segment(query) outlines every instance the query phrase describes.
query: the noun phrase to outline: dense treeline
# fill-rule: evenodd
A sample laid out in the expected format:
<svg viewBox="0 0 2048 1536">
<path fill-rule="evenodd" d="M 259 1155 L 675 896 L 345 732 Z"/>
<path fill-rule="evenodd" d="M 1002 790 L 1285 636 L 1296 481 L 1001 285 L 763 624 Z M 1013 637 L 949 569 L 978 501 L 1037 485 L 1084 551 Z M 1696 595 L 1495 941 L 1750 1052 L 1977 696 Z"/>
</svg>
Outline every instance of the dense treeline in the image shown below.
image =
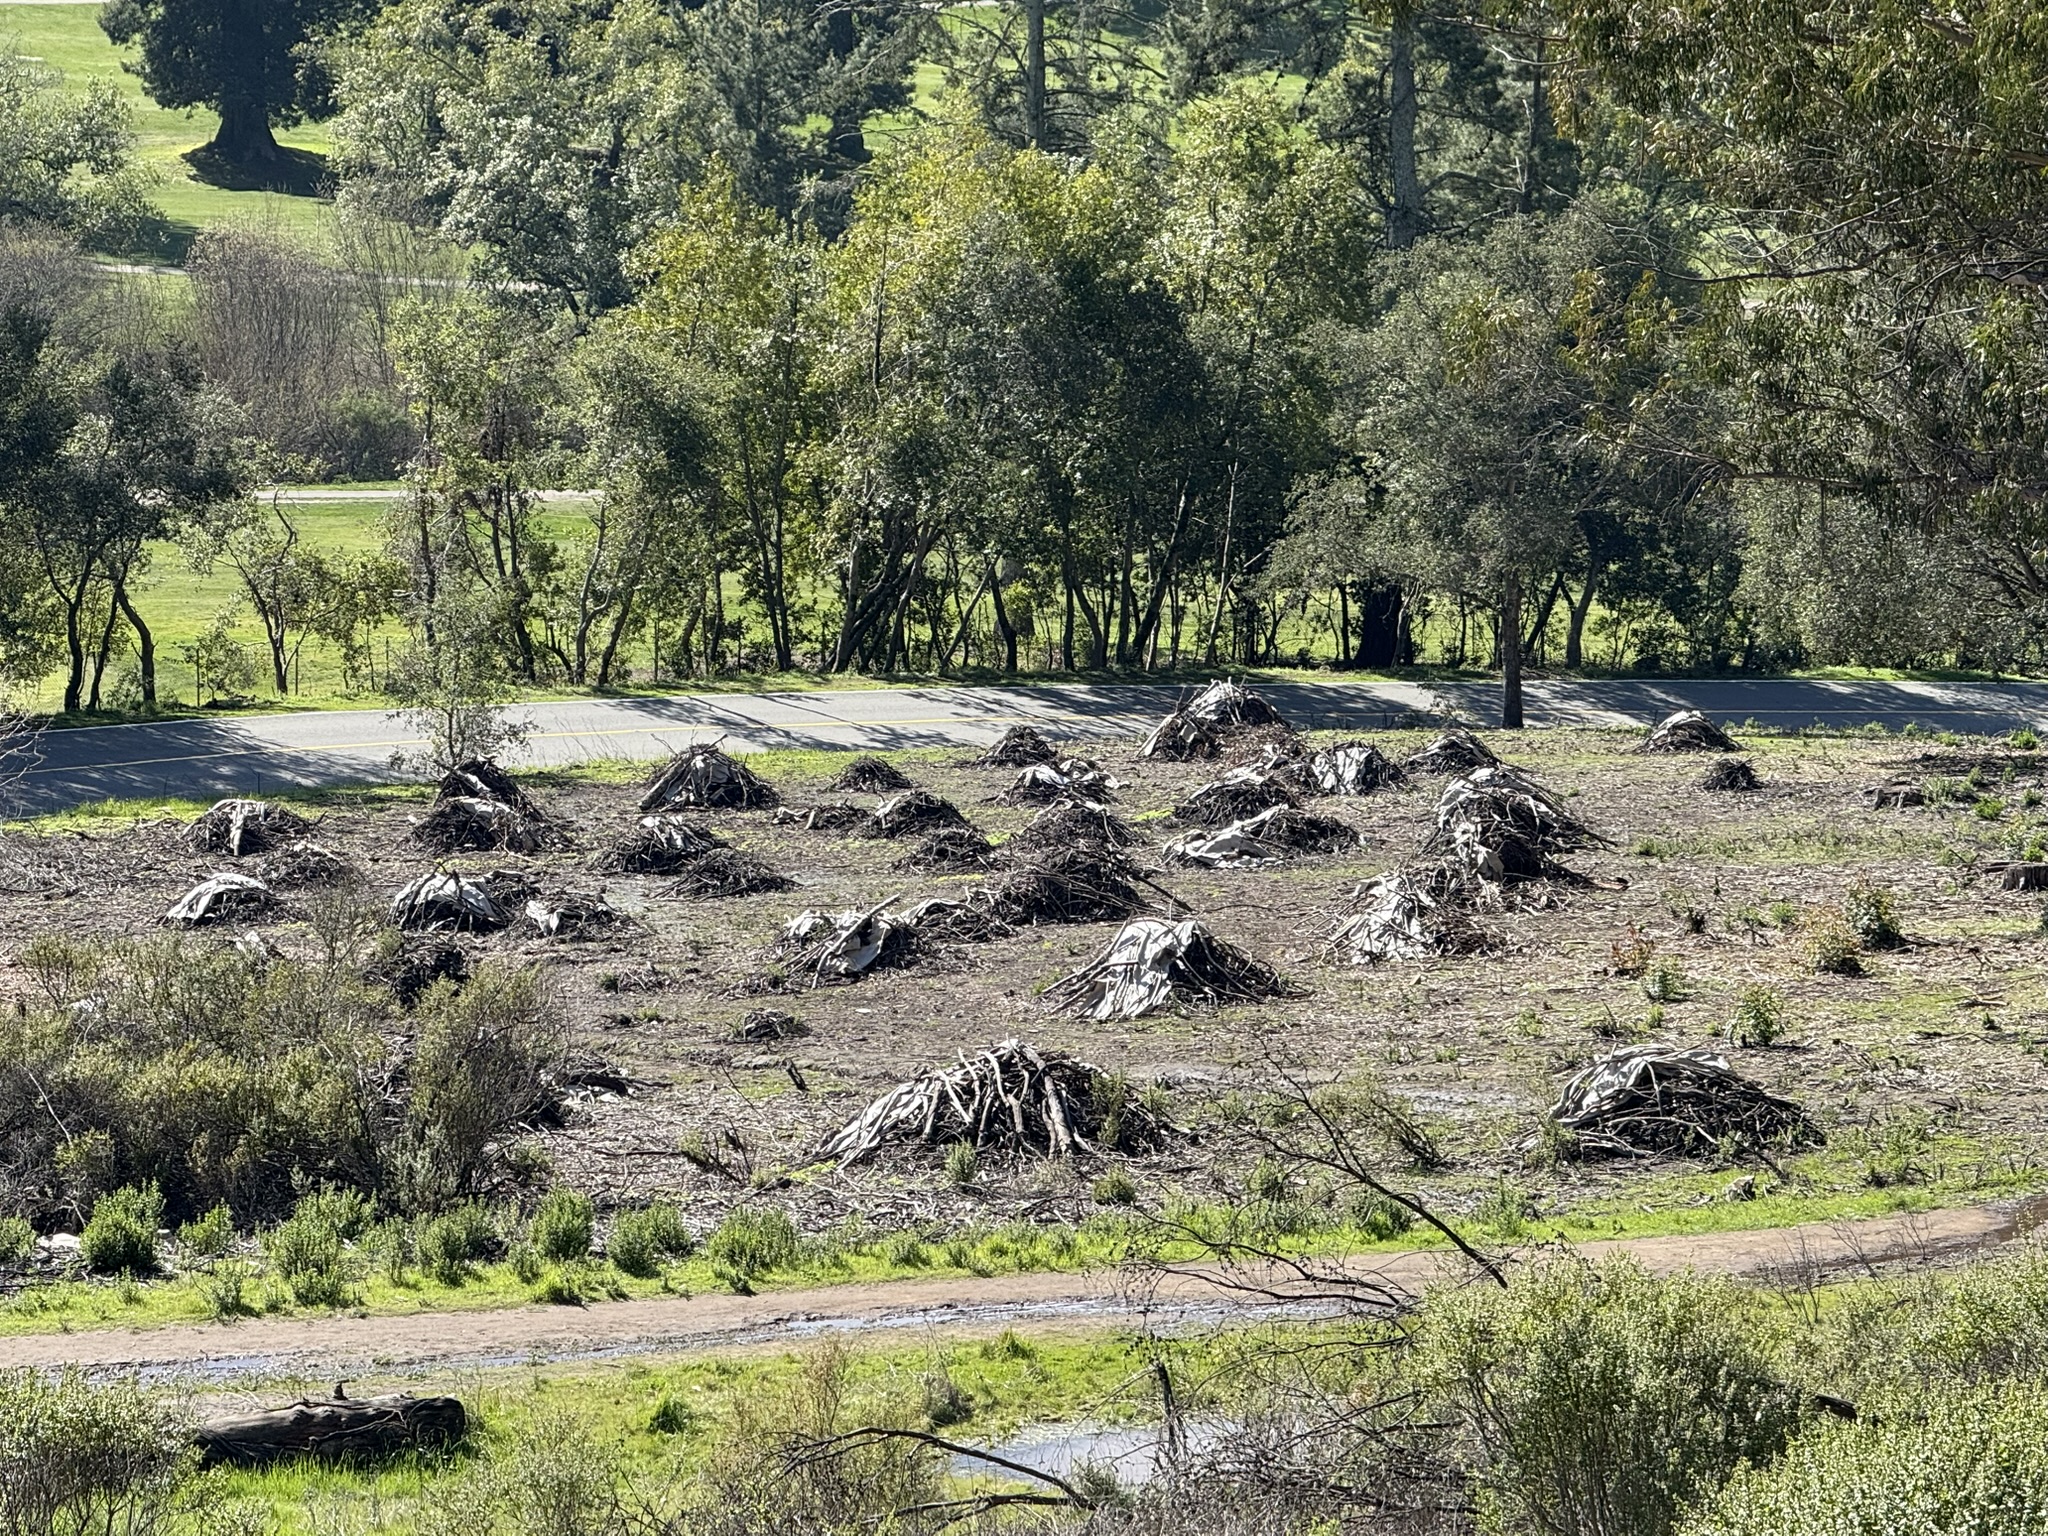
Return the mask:
<svg viewBox="0 0 2048 1536">
<path fill-rule="evenodd" d="M 301 73 L 276 89 L 269 119 L 332 115 L 339 183 L 335 250 L 309 253 L 264 230 L 219 231 L 195 252 L 189 313 L 79 325 L 76 280 L 11 293 L 10 516 L 21 521 L 10 670 L 68 667 L 67 705 L 93 703 L 116 636 L 131 637 L 152 692 L 148 630 L 129 599 L 152 547 L 176 537 L 204 564 L 233 555 L 280 688 L 306 635 L 336 644 L 368 685 L 367 633 L 395 612 L 422 640 L 477 649 L 513 681 L 616 685 L 656 653 L 665 672 L 1141 669 L 1305 661 L 1760 669 L 1811 662 L 2022 667 L 2038 660 L 2043 599 L 2038 102 L 2042 44 L 2016 6 L 1970 22 L 1846 3 L 1800 20 L 1760 6 L 1350 7 L 1183 0 L 1154 10 L 1016 3 L 934 14 L 893 6 L 398 3 L 379 11 L 305 6 Z M 141 488 L 100 537 L 42 538 L 50 485 L 72 482 L 117 366 L 177 443 L 121 471 Z M 401 473 L 385 556 L 328 566 L 247 489 L 271 476 Z M 136 209 L 111 104 L 97 100 L 14 206 L 101 245 Z M 184 7 L 159 0 L 124 13 L 161 99 L 213 99 L 151 49 Z M 598 490 L 569 533 L 539 510 L 548 487 Z M 11 111 L 46 119 L 54 97 L 23 65 Z M 232 137 L 264 154 L 242 101 Z"/>
</svg>

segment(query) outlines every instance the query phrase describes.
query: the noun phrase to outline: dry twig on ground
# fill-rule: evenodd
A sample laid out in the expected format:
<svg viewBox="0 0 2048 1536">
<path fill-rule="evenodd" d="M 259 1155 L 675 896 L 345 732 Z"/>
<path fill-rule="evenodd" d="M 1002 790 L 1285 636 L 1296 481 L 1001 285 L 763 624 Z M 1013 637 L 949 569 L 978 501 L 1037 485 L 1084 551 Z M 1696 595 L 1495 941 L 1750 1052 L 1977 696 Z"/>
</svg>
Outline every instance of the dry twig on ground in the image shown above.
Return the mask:
<svg viewBox="0 0 2048 1536">
<path fill-rule="evenodd" d="M 1167 1007 L 1258 1000 L 1294 992 L 1275 970 L 1214 936 L 1201 920 L 1166 921 L 1143 919 L 1126 923 L 1102 953 L 1048 990 L 1049 1004 L 1064 1011 L 1085 1011 L 1094 1019 L 1134 1019 Z"/>
</svg>

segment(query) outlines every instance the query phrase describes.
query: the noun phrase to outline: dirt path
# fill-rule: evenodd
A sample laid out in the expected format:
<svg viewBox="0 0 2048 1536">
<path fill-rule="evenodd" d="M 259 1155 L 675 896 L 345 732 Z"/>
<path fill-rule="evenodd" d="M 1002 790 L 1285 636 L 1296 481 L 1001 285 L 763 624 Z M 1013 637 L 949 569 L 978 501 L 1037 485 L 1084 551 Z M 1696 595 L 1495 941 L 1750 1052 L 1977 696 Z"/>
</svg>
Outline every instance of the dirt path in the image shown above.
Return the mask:
<svg viewBox="0 0 2048 1536">
<path fill-rule="evenodd" d="M 827 1333 L 909 1328 L 971 1335 L 1025 1322 L 1172 1327 L 1253 1315 L 1266 1306 L 1219 1284 L 1220 1270 L 1193 1265 L 1139 1281 L 1112 1272 L 941 1278 L 839 1286 L 746 1297 L 717 1293 L 638 1300 L 577 1308 L 533 1306 L 501 1311 L 252 1321 L 0 1338 L 0 1367 L 78 1365 L 98 1370 L 133 1368 L 218 1382 L 280 1376 L 323 1378 L 597 1358 L 699 1352 L 737 1345 L 788 1342 Z M 1793 1281 L 1973 1253 L 2012 1239 L 2027 1224 L 2010 1208 L 1986 1206 L 1759 1232 L 1637 1239 L 1583 1245 L 1587 1256 L 1623 1249 L 1661 1273 L 1687 1268 L 1753 1279 Z M 1354 1264 L 1354 1272 L 1410 1294 L 1449 1271 L 1444 1254 L 1427 1251 Z M 1304 1298 L 1289 1305 L 1309 1313 L 1317 1304 Z"/>
</svg>

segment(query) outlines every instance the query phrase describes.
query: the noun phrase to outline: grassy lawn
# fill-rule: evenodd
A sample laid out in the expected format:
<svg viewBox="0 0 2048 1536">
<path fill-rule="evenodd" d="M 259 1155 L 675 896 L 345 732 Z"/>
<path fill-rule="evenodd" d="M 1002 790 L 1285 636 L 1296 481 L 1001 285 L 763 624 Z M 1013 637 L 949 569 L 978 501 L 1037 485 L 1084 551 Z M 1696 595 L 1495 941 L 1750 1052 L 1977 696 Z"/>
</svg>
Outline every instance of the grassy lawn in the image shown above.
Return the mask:
<svg viewBox="0 0 2048 1536">
<path fill-rule="evenodd" d="M 218 117 L 206 109 L 176 110 L 159 107 L 145 93 L 139 79 L 121 68 L 123 56 L 99 27 L 99 6 L 90 4 L 0 4 L 0 32 L 15 50 L 62 72 L 66 87 L 81 93 L 95 80 L 113 81 L 133 109 L 140 160 L 161 179 L 153 195 L 172 225 L 172 241 L 162 255 L 179 261 L 193 237 L 208 227 L 232 222 L 271 222 L 311 236 L 325 231 L 331 207 L 324 199 L 304 192 L 269 191 L 237 177 L 222 175 L 189 157 L 211 139 Z M 278 133 L 279 143 L 309 155 L 324 156 L 330 144 L 324 129 L 316 124 Z M 308 162 L 297 159 L 293 174 L 302 178 Z"/>
</svg>

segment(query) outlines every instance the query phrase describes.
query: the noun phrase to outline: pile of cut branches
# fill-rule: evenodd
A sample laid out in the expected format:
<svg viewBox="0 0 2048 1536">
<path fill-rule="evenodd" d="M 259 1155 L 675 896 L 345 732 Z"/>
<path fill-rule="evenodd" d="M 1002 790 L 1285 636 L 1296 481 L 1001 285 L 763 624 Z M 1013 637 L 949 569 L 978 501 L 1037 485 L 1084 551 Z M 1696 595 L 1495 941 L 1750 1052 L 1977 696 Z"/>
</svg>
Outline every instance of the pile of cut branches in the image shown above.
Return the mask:
<svg viewBox="0 0 2048 1536">
<path fill-rule="evenodd" d="M 629 922 L 625 915 L 610 906 L 601 893 L 562 892 L 549 896 L 535 897 L 526 903 L 523 914 L 541 937 L 553 939 L 582 940 L 600 937 Z"/>
<path fill-rule="evenodd" d="M 1493 937 L 1472 914 L 1476 894 L 1462 872 L 1442 862 L 1388 871 L 1356 886 L 1328 940 L 1337 961 L 1356 964 L 1480 952 L 1493 946 Z"/>
<path fill-rule="evenodd" d="M 468 955 L 459 945 L 443 939 L 427 938 L 406 938 L 388 952 L 381 952 L 365 970 L 366 978 L 389 988 L 402 1007 L 410 1010 L 435 982 L 445 979 L 458 986 L 467 981 L 469 974 Z"/>
<path fill-rule="evenodd" d="M 669 871 L 675 878 L 654 894 L 671 898 L 721 898 L 792 889 L 795 882 L 756 856 L 720 844 L 675 865 Z"/>
<path fill-rule="evenodd" d="M 1200 920 L 1166 921 L 1142 919 L 1125 924 L 1102 953 L 1048 990 L 1046 997 L 1051 1006 L 1063 1011 L 1084 1011 L 1097 1020 L 1135 1019 L 1167 1007 L 1260 1000 L 1294 991 L 1275 970 L 1214 936 Z"/>
<path fill-rule="evenodd" d="M 1405 772 L 1376 746 L 1362 742 L 1343 742 L 1315 750 L 1307 759 L 1307 770 L 1317 792 L 1324 795 L 1361 796 L 1401 784 L 1406 778 Z"/>
<path fill-rule="evenodd" d="M 1222 748 L 1221 739 L 1216 731 L 1183 708 L 1170 714 L 1150 731 L 1140 750 L 1140 756 L 1181 762 L 1210 759 L 1218 756 Z"/>
<path fill-rule="evenodd" d="M 221 871 L 210 875 L 187 891 L 165 914 L 163 923 L 192 927 L 230 919 L 254 916 L 270 909 L 275 903 L 275 896 L 266 884 L 252 876 L 231 871 Z"/>
<path fill-rule="evenodd" d="M 1052 1156 L 1109 1151 L 1142 1152 L 1164 1145 L 1175 1129 L 1150 1111 L 1124 1080 L 1061 1052 L 1039 1050 L 1012 1038 L 971 1056 L 962 1052 L 954 1066 L 932 1070 L 885 1093 L 822 1145 L 811 1161 L 838 1160 L 842 1167 L 861 1162 L 891 1143 L 938 1146 L 964 1142 L 984 1152 Z"/>
<path fill-rule="evenodd" d="M 1060 751 L 1033 727 L 1026 725 L 1014 725 L 974 761 L 982 766 L 1020 767 L 1038 763 L 1055 763 L 1060 757 Z"/>
<path fill-rule="evenodd" d="M 1264 768 L 1245 767 L 1234 770 L 1198 790 L 1172 809 L 1169 819 L 1179 825 L 1219 828 L 1236 823 L 1276 806 L 1298 806 L 1297 797 L 1278 774 Z"/>
<path fill-rule="evenodd" d="M 1468 729 L 1456 728 L 1437 737 L 1427 746 L 1406 760 L 1403 766 L 1408 773 L 1467 773 L 1477 769 L 1497 765 L 1500 761 L 1490 748 Z"/>
<path fill-rule="evenodd" d="M 887 902 L 865 911 L 822 912 L 808 909 L 787 923 L 772 950 L 788 961 L 792 981 L 809 988 L 855 981 L 873 970 L 907 963 L 916 956 L 915 927 L 902 915 L 889 911 Z"/>
<path fill-rule="evenodd" d="M 409 837 L 418 846 L 443 854 L 467 850 L 498 850 L 531 853 L 541 849 L 543 824 L 506 803 L 464 794 L 439 798 L 424 818 L 415 824 Z"/>
<path fill-rule="evenodd" d="M 1023 805 L 1046 805 L 1065 799 L 1113 800 L 1118 782 L 1090 759 L 1066 758 L 1055 764 L 1034 764 L 1024 768 L 1010 788 L 995 797 L 994 803 L 1008 806 Z"/>
<path fill-rule="evenodd" d="M 643 812 L 690 808 L 705 809 L 767 809 L 780 802 L 775 789 L 713 743 L 677 753 L 652 776 L 638 807 Z"/>
<path fill-rule="evenodd" d="M 1233 738 L 1258 728 L 1276 726 L 1286 730 L 1286 722 L 1277 709 L 1254 690 L 1236 681 L 1216 680 L 1184 706 L 1184 711 L 1225 738 Z"/>
<path fill-rule="evenodd" d="M 1645 753 L 1736 752 L 1742 749 L 1726 731 L 1699 710 L 1682 710 L 1669 715 L 1656 724 L 1639 745 L 1638 750 Z"/>
<path fill-rule="evenodd" d="M 1139 840 L 1138 834 L 1114 812 L 1092 801 L 1062 800 L 1044 808 L 1003 846 L 1007 854 L 1043 849 L 1057 849 L 1089 844 L 1113 850 L 1134 846 Z"/>
<path fill-rule="evenodd" d="M 932 897 L 916 903 L 902 914 L 902 919 L 922 937 L 927 934 L 964 943 L 986 943 L 1008 936 L 1014 930 L 983 902 L 972 899 Z"/>
<path fill-rule="evenodd" d="M 1902 809 L 1923 806 L 1926 802 L 1925 788 L 1920 780 L 1906 776 L 1896 776 L 1883 783 L 1867 787 L 1864 792 L 1866 805 L 1873 809 Z"/>
<path fill-rule="evenodd" d="M 659 874 L 674 873 L 707 852 L 726 846 L 723 839 L 699 822 L 676 814 L 643 815 L 635 829 L 599 855 L 594 864 L 600 872 Z"/>
<path fill-rule="evenodd" d="M 1213 758 L 1221 752 L 1224 744 L 1244 738 L 1248 733 L 1261 732 L 1259 746 L 1292 741 L 1292 734 L 1279 712 L 1256 692 L 1234 681 L 1219 680 L 1184 702 L 1154 728 L 1141 749 L 1141 755 L 1179 761 Z"/>
<path fill-rule="evenodd" d="M 1163 863 L 1217 868 L 1253 867 L 1302 854 L 1334 852 L 1363 846 L 1360 834 L 1346 823 L 1281 804 L 1213 832 L 1192 832 L 1163 845 Z"/>
<path fill-rule="evenodd" d="M 1707 1047 L 1686 1049 L 1652 1045 L 1622 1048 L 1600 1059 L 1571 1078 L 1548 1117 L 1569 1134 L 1570 1151 L 1578 1157 L 1713 1153 L 1732 1144 L 1746 1149 L 1819 1144 L 1825 1137 L 1797 1104 L 1772 1094 L 1733 1071 L 1724 1056 Z"/>
<path fill-rule="evenodd" d="M 1151 905 L 1136 887 L 1143 878 L 1129 861 L 1096 845 L 1045 849 L 977 889 L 971 897 L 1004 922 L 1017 926 L 1062 923 L 1085 923 L 1128 920 Z"/>
<path fill-rule="evenodd" d="M 545 813 L 501 766 L 489 759 L 471 759 L 450 770 L 439 783 L 437 799 L 468 797 L 487 800 L 509 806 L 522 815 L 536 821 L 545 821 Z"/>
<path fill-rule="evenodd" d="M 451 872 L 435 871 L 418 877 L 400 889 L 390 905 L 390 923 L 401 931 L 440 932 L 463 931 L 492 931 L 505 927 L 509 916 L 487 881 Z"/>
<path fill-rule="evenodd" d="M 1472 871 L 1480 878 L 1495 884 L 1514 879 L 1546 879 L 1569 875 L 1550 855 L 1604 845 L 1605 840 L 1571 815 L 1554 795 L 1515 768 L 1497 763 L 1454 779 L 1441 790 L 1436 808 L 1436 825 L 1424 849 Z"/>
<path fill-rule="evenodd" d="M 830 781 L 828 788 L 843 793 L 867 793 L 880 794 L 912 788 L 912 780 L 887 759 L 874 755 L 862 755 L 856 757 Z"/>
<path fill-rule="evenodd" d="M 1703 790 L 1719 792 L 1744 792 L 1758 790 L 1762 783 L 1751 762 L 1747 758 L 1725 757 L 1712 762 L 1702 774 L 1698 782 Z"/>
<path fill-rule="evenodd" d="M 306 839 L 300 839 L 272 852 L 261 864 L 262 879 L 275 889 L 337 884 L 359 881 L 362 873 L 346 859 L 321 845 Z"/>
<path fill-rule="evenodd" d="M 969 828 L 940 828 L 928 835 L 910 852 L 896 861 L 892 867 L 899 870 L 951 873 L 983 871 L 995 867 L 997 852 L 983 835 Z"/>
<path fill-rule="evenodd" d="M 861 828 L 861 835 L 878 838 L 899 838 L 907 836 L 920 836 L 941 828 L 969 828 L 970 824 L 965 816 L 949 802 L 926 790 L 912 789 L 883 800 Z"/>
<path fill-rule="evenodd" d="M 268 851 L 288 841 L 304 837 L 311 829 L 311 823 L 296 813 L 272 802 L 252 799 L 222 799 L 192 823 L 186 833 L 186 841 L 195 851 L 238 858 Z"/>
<path fill-rule="evenodd" d="M 870 813 L 847 801 L 821 802 L 805 808 L 786 807 L 775 811 L 773 819 L 777 824 L 796 826 L 808 831 L 851 832 L 864 828 L 870 821 Z"/>
</svg>

